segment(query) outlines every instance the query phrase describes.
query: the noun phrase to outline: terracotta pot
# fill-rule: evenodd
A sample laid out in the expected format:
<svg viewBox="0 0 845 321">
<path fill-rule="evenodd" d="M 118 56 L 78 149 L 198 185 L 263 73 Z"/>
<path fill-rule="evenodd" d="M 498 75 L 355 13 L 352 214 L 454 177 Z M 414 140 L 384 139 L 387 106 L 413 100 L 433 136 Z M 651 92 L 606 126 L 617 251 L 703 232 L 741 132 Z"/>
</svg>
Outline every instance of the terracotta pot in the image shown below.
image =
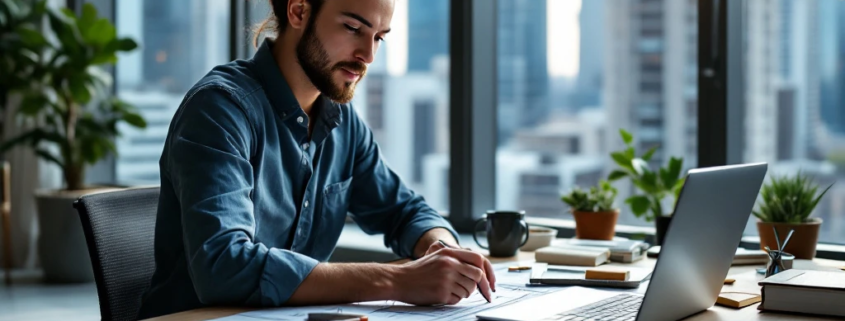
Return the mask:
<svg viewBox="0 0 845 321">
<path fill-rule="evenodd" d="M 572 211 L 576 224 L 576 237 L 580 239 L 607 240 L 612 240 L 615 234 L 615 227 L 619 214 L 619 210 L 613 210 L 615 211 L 599 212 L 588 212 Z"/>
<path fill-rule="evenodd" d="M 757 226 L 760 239 L 761 250 L 766 246 L 773 250 L 778 248 L 777 242 L 774 235 L 773 228 L 777 229 L 782 244 L 791 229 L 794 229 L 794 233 L 784 251 L 793 254 L 796 259 L 814 259 L 818 240 L 819 231 L 822 220 L 818 218 L 814 218 L 809 222 L 800 224 L 778 223 L 769 223 L 758 221 Z"/>
</svg>

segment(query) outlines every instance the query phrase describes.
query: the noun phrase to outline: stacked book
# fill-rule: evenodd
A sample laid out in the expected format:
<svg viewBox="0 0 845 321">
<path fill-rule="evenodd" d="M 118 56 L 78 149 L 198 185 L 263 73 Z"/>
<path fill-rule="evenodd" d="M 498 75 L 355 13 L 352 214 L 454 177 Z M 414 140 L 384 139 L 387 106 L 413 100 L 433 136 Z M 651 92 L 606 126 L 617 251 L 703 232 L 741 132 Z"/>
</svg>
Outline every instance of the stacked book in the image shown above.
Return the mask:
<svg viewBox="0 0 845 321">
<path fill-rule="evenodd" d="M 765 311 L 786 312 L 833 316 L 845 318 L 845 273 L 837 271 L 812 271 L 791 269 L 778 273 L 759 282 L 762 287 L 762 302 L 758 309 Z"/>
<path fill-rule="evenodd" d="M 609 241 L 570 239 L 568 240 L 556 240 L 551 246 L 537 250 L 535 253 L 535 259 L 540 262 L 558 265 L 597 266 L 609 261 L 624 263 L 630 263 L 638 261 L 644 258 L 649 245 L 645 242 L 628 240 L 624 239 Z"/>
</svg>

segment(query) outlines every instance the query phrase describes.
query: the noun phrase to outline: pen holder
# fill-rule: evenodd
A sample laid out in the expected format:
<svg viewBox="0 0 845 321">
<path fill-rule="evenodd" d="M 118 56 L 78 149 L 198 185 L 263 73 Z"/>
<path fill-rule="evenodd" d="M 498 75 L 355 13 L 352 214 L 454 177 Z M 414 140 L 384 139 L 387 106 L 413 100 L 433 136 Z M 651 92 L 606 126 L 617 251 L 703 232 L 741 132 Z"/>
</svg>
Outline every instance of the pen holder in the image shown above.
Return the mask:
<svg viewBox="0 0 845 321">
<path fill-rule="evenodd" d="M 777 250 L 779 251 L 771 251 L 769 257 L 766 270 L 765 277 L 768 277 L 792 268 L 793 264 L 794 256 L 786 252 L 784 252 Z"/>
</svg>

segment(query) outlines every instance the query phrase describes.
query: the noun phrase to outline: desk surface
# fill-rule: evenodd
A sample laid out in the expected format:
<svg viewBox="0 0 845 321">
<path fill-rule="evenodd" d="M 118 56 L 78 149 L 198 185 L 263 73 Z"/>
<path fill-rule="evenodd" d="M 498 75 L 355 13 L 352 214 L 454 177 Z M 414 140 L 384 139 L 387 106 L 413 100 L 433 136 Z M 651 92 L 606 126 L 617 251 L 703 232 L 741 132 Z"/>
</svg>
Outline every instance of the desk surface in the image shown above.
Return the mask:
<svg viewBox="0 0 845 321">
<path fill-rule="evenodd" d="M 701 313 L 686 319 L 690 321 L 717 321 L 740 320 L 758 321 L 779 320 L 837 320 L 831 318 L 815 317 L 773 313 L 762 313 L 756 309 L 759 304 L 755 304 L 741 309 L 734 309 L 716 305 Z M 186 311 L 145 320 L 146 321 L 195 321 L 219 318 L 251 310 L 244 308 L 214 307 Z M 733 285 L 723 285 L 723 291 L 753 292 L 759 293 L 760 288 L 757 284 L 763 277 L 754 271 L 760 266 L 753 265 L 749 266 L 733 266 L 727 276 L 737 280 Z M 839 270 L 845 262 L 821 259 L 811 260 L 796 260 L 793 268 L 812 270 Z M 520 252 L 516 257 L 506 258 L 490 258 L 492 263 L 533 260 L 533 252 Z M 654 265 L 655 259 L 647 259 L 634 264 L 638 265 Z M 618 264 L 624 266 L 631 266 L 623 264 Z M 614 263 L 610 265 L 618 265 Z"/>
</svg>

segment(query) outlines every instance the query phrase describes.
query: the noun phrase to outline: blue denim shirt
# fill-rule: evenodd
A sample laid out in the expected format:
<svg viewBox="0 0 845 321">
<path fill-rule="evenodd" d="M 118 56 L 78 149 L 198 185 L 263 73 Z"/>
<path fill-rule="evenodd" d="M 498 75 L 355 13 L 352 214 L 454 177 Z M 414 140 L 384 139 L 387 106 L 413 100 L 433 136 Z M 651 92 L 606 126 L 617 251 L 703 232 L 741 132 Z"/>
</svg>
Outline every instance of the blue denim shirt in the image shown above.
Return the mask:
<svg viewBox="0 0 845 321">
<path fill-rule="evenodd" d="M 402 182 L 385 164 L 370 130 L 351 107 L 320 98 L 313 107 L 318 110 L 311 139 L 308 135 L 309 116 L 302 111 L 274 60 L 271 41 L 266 39 L 252 59 L 236 61 L 216 67 L 189 91 L 173 118 L 160 161 L 161 189 L 155 232 L 155 270 L 149 290 L 144 295 L 139 317 L 145 318 L 213 305 L 279 306 L 284 304 L 318 263 L 326 261 L 334 250 L 348 212 L 363 230 L 369 234 L 384 233 L 384 244 L 401 257 L 411 257 L 417 240 L 428 230 L 441 226 L 455 233 L 448 223 Z"/>
</svg>

